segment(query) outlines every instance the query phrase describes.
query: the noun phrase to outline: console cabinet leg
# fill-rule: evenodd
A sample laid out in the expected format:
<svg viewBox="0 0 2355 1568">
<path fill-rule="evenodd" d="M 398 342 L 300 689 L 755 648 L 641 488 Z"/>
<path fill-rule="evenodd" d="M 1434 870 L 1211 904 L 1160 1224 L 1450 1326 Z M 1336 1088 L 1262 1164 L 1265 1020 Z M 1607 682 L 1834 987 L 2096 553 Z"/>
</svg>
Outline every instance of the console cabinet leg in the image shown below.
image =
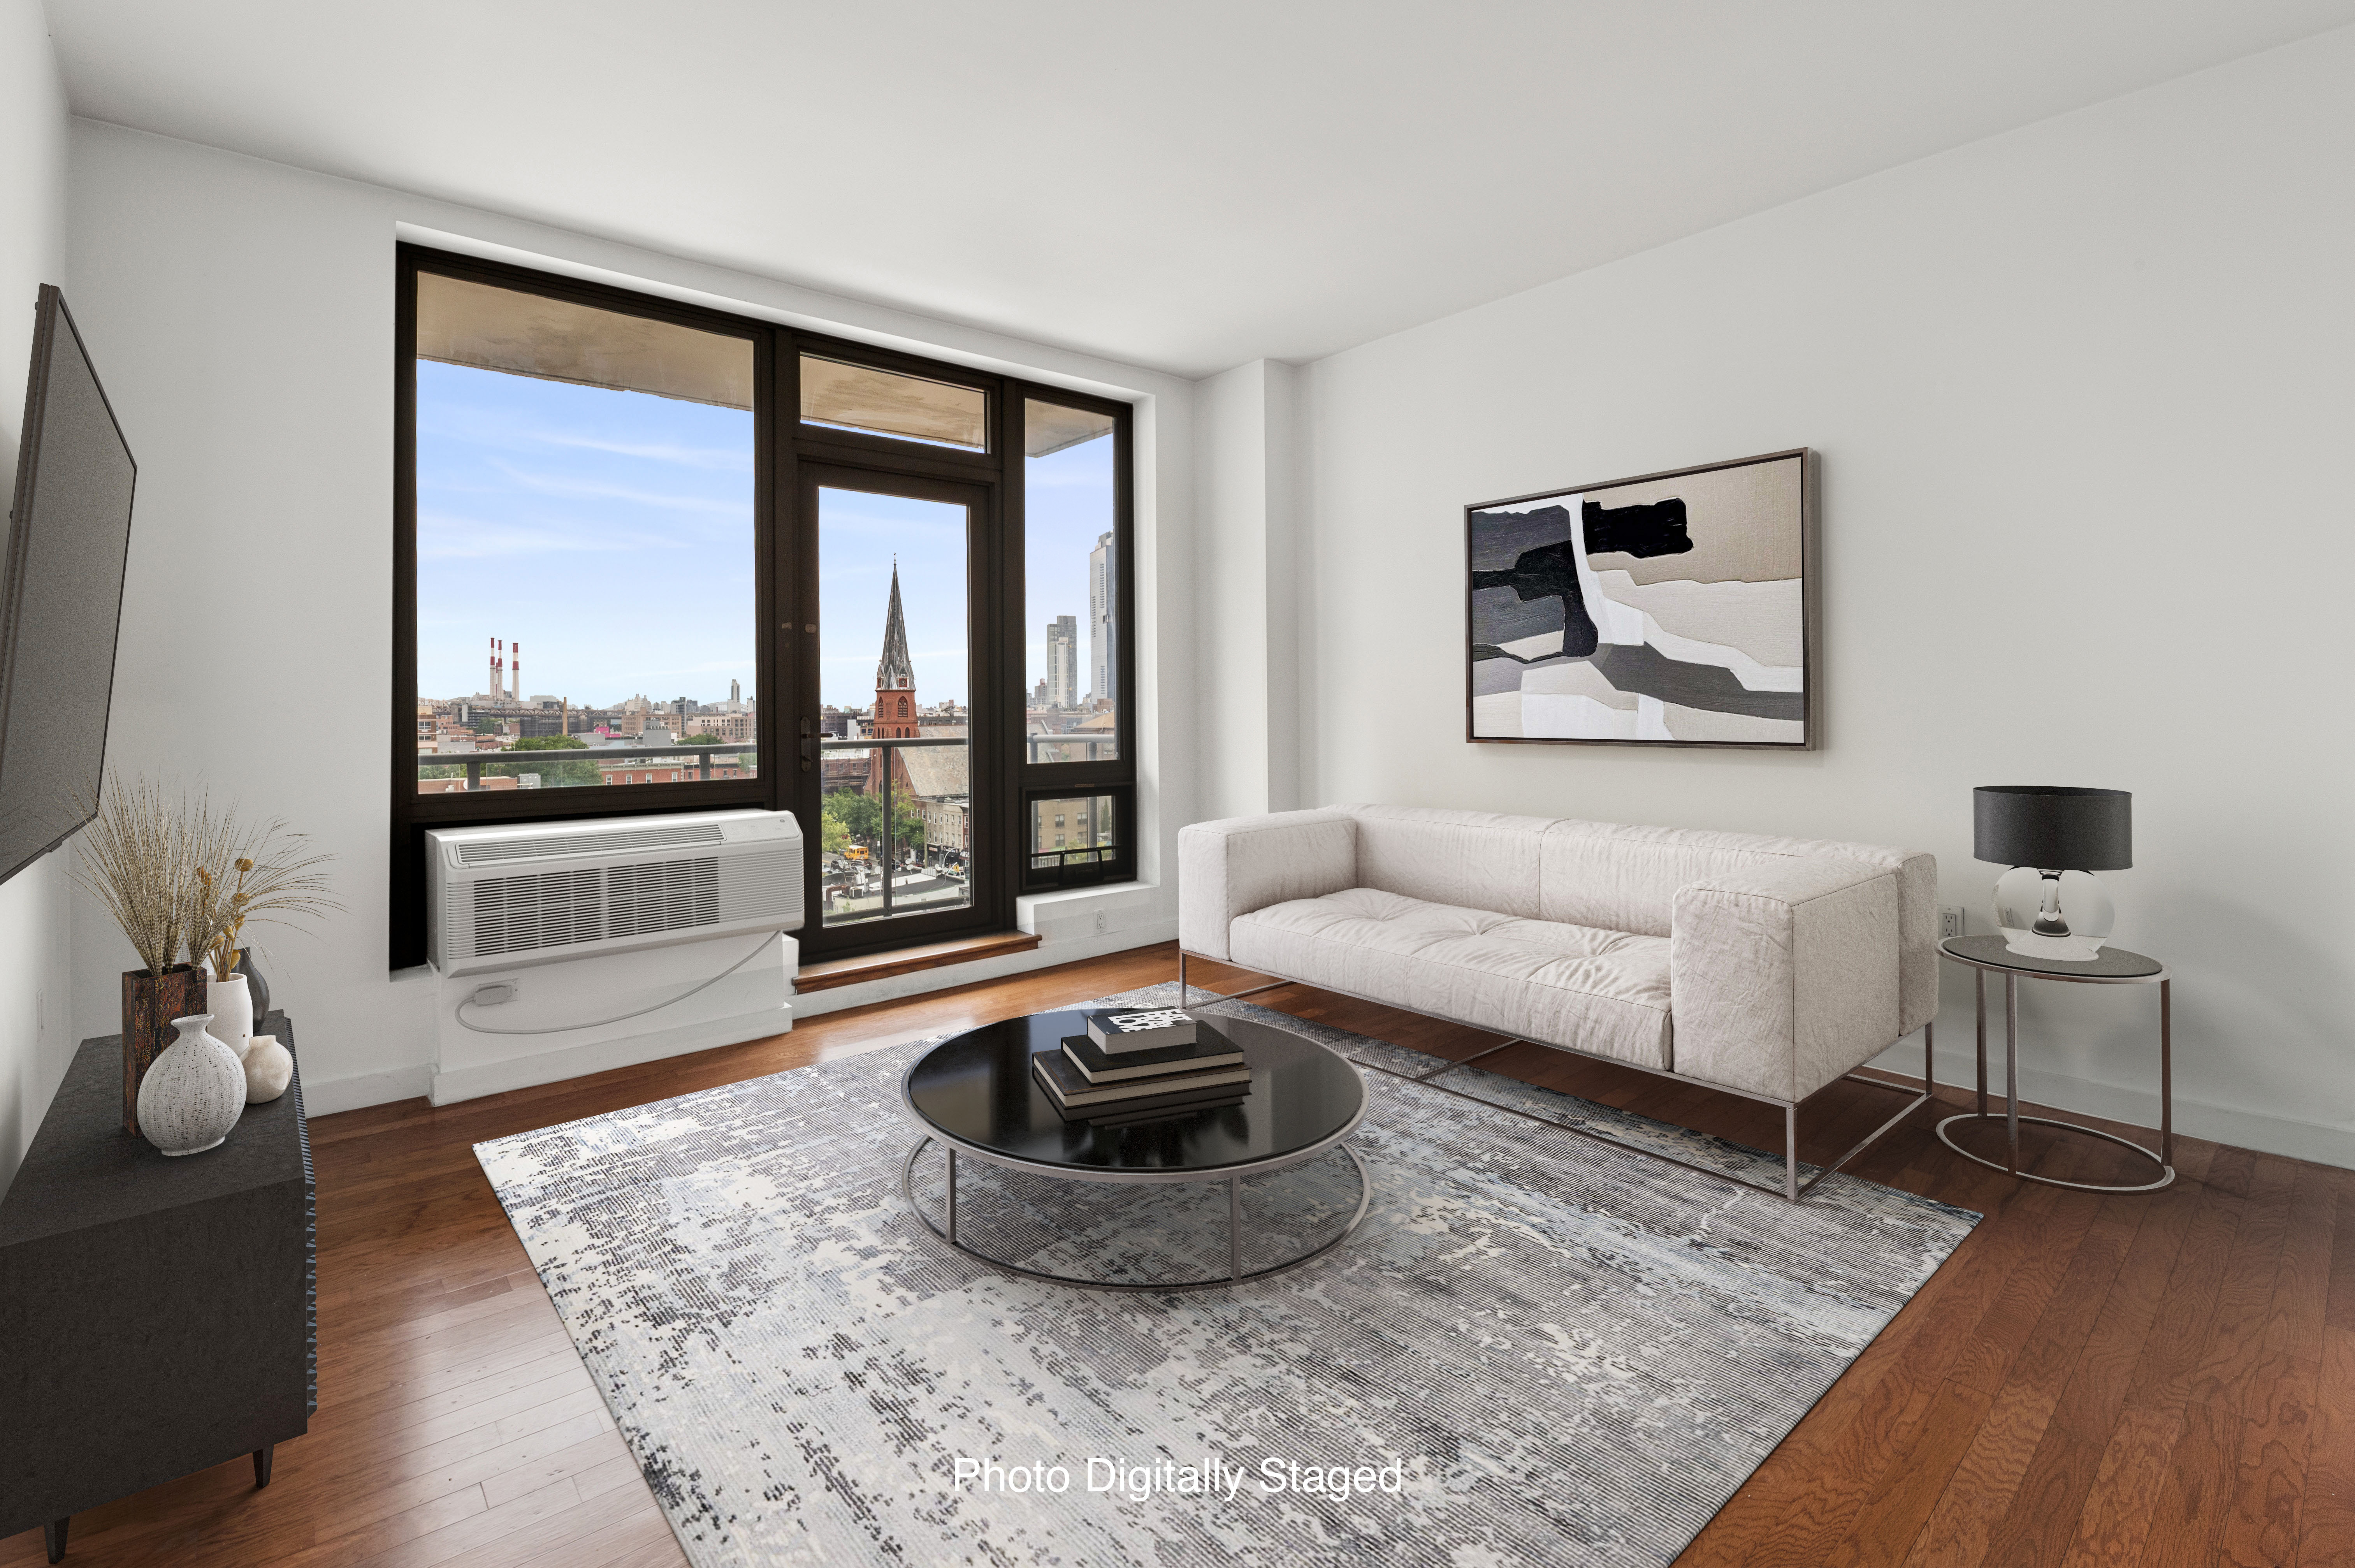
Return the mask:
<svg viewBox="0 0 2355 1568">
<path fill-rule="evenodd" d="M 69 1516 L 45 1524 L 43 1530 L 48 1562 L 53 1564 L 60 1562 L 66 1553 Z"/>
<path fill-rule="evenodd" d="M 265 1488 L 270 1484 L 274 1445 L 269 1445 L 251 1453 L 256 1488 Z"/>
</svg>

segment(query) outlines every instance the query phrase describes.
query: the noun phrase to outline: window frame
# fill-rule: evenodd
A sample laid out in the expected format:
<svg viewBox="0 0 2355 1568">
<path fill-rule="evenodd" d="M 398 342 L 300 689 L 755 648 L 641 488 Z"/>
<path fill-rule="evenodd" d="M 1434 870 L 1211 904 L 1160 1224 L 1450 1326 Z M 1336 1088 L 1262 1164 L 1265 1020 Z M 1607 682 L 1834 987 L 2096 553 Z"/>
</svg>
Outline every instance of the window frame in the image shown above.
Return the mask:
<svg viewBox="0 0 2355 1568">
<path fill-rule="evenodd" d="M 821 488 L 853 489 L 967 506 L 968 513 L 968 802 L 974 841 L 967 865 L 968 905 L 828 927 L 821 912 L 824 859 L 812 828 L 823 813 L 824 781 L 818 733 L 795 736 L 790 807 L 804 825 L 805 926 L 798 936 L 807 961 L 830 959 L 1007 929 L 1014 910 L 1003 854 L 993 852 L 989 825 L 1005 815 L 1001 780 L 988 774 L 985 760 L 1004 747 L 1002 709 L 977 699 L 996 676 L 993 596 L 999 592 L 1003 561 L 1001 486 L 996 474 L 951 478 L 797 453 L 795 459 L 795 540 L 803 558 L 796 577 L 802 626 L 820 628 L 817 499 Z M 801 719 L 814 730 L 822 702 L 819 657 L 823 631 L 804 631 L 791 673 Z M 879 604 L 873 624 L 882 624 Z"/>
<path fill-rule="evenodd" d="M 1016 816 L 1021 890 L 1029 894 L 1131 880 L 1137 876 L 1135 829 L 1137 704 L 1135 699 L 1136 615 L 1133 405 L 1034 383 L 1015 380 L 1007 386 L 1008 451 L 1021 452 L 1027 416 L 1022 405 L 1028 399 L 1106 414 L 1114 420 L 1114 528 L 1117 569 L 1114 580 L 1116 698 L 1114 734 L 1116 757 L 1109 761 L 1030 763 L 1026 737 L 1018 737 L 1014 751 L 1018 774 L 1018 807 Z M 1050 876 L 1034 870 L 1030 848 L 1030 808 L 1036 800 L 1083 795 L 1107 795 L 1115 800 L 1115 855 L 1083 871 L 1066 865 Z M 1012 558 L 1018 569 L 1024 560 L 1026 488 L 1010 486 Z M 1018 642 L 1014 654 L 1018 682 L 1024 677 L 1022 645 Z M 1023 583 L 1022 614 L 1028 614 L 1027 581 Z M 1028 691 L 1026 685 L 1019 706 L 1027 715 Z M 1018 631 L 1027 638 L 1027 621 Z"/>
<path fill-rule="evenodd" d="M 847 956 L 1012 928 L 1022 892 L 1134 879 L 1135 875 L 1136 683 L 1134 411 L 1132 404 L 598 283 L 401 241 L 396 246 L 392 682 L 388 961 L 396 970 L 425 963 L 427 944 L 425 831 L 437 827 L 633 816 L 745 806 L 794 810 L 805 831 L 805 924 L 798 935 L 805 960 Z M 748 339 L 754 346 L 754 536 L 757 778 L 421 795 L 417 787 L 416 277 L 423 271 Z M 978 487 L 969 563 L 972 902 L 968 908 L 826 931 L 817 912 L 823 861 L 815 823 L 822 776 L 798 731 L 817 728 L 818 691 L 815 490 L 805 473 L 862 472 L 879 480 Z M 1026 740 L 1025 402 L 1030 399 L 1111 415 L 1114 421 L 1116 758 L 1107 762 L 1028 763 Z M 986 453 L 801 421 L 800 369 L 803 354 L 982 389 L 991 448 Z M 1029 875 L 1028 804 L 1037 797 L 1083 793 L 1115 798 L 1117 857 L 1085 877 L 1039 884 Z"/>
</svg>

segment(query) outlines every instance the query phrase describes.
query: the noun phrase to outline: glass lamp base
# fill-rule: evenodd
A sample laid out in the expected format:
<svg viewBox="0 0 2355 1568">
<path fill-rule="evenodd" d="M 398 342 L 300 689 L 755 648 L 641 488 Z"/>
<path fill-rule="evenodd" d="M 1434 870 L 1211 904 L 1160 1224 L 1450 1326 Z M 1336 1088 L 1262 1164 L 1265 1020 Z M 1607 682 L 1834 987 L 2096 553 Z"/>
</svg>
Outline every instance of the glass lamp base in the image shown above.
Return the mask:
<svg viewBox="0 0 2355 1568">
<path fill-rule="evenodd" d="M 2084 871 L 2043 869 L 2024 866 L 2010 869 L 1998 880 L 1995 895 L 1996 922 L 2011 953 L 2047 961 L 2093 962 L 2115 928 L 2115 908 L 2098 879 Z"/>
</svg>

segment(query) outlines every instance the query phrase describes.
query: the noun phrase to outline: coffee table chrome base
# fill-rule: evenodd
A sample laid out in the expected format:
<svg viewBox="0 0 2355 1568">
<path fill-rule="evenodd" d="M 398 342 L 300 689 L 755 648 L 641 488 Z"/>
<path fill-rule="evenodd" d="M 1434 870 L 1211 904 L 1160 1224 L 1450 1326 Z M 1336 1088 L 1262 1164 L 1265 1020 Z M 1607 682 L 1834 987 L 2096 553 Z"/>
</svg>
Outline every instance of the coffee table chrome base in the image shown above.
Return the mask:
<svg viewBox="0 0 2355 1568">
<path fill-rule="evenodd" d="M 1946 1130 L 1955 1123 L 1977 1121 L 2008 1122 L 2011 1119 L 2003 1112 L 1963 1113 L 1947 1117 L 1936 1124 L 1935 1134 L 1951 1150 L 1985 1167 L 2014 1176 L 2018 1179 L 2076 1190 L 2118 1194 L 2144 1193 L 2160 1190 L 2171 1185 L 2178 1178 L 2174 1168 L 2156 1153 L 2123 1136 L 2076 1123 L 2043 1117 L 2022 1115 L 2016 1118 L 2019 1125 L 2041 1125 L 2113 1142 L 2151 1161 L 2162 1173 L 2158 1180 L 2140 1185 L 2104 1184 L 2076 1182 L 2020 1170 L 1962 1147 Z"/>
<path fill-rule="evenodd" d="M 1370 1179 L 1363 1159 L 1346 1141 L 1335 1145 L 1353 1161 L 1361 1189 L 1358 1206 L 1346 1225 L 1328 1241 L 1294 1258 L 1244 1274 L 1240 1269 L 1241 1221 L 1240 1173 L 1224 1179 L 1229 1189 L 1229 1274 L 1223 1276 L 1174 1283 L 1111 1281 L 1058 1275 L 1030 1269 L 990 1255 L 969 1245 L 956 1236 L 956 1148 L 943 1144 L 948 1157 L 947 1230 L 936 1224 L 915 1197 L 912 1184 L 914 1165 L 926 1146 L 939 1140 L 921 1136 L 903 1165 L 902 1189 L 910 1209 L 934 1237 L 958 1252 L 1000 1270 L 1039 1282 L 1089 1289 L 1169 1294 L 1230 1286 L 1281 1274 L 1314 1260 L 1346 1241 L 1360 1224 L 1370 1204 Z M 1204 1181 L 1220 1179 L 1208 1175 L 1192 1179 Z M 1085 1180 L 1090 1179 L 1075 1174 L 1070 1179 Z"/>
</svg>

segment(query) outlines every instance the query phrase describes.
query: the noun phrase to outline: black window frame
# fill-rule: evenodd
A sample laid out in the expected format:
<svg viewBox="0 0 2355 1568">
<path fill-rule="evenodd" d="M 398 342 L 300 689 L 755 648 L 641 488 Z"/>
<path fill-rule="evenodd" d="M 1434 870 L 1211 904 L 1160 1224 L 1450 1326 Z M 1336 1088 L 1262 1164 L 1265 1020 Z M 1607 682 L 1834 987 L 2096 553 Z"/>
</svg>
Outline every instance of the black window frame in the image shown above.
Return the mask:
<svg viewBox="0 0 2355 1568">
<path fill-rule="evenodd" d="M 1115 759 L 1083 762 L 1030 763 L 1026 737 L 1018 741 L 1019 862 L 1023 892 L 1034 893 L 1134 880 L 1137 875 L 1135 642 L 1135 496 L 1133 408 L 1126 404 L 1035 384 L 1017 382 L 1010 390 L 1008 421 L 1018 453 L 1028 416 L 1021 404 L 1030 400 L 1109 415 L 1114 420 L 1114 645 L 1116 665 Z M 1062 864 L 1050 871 L 1032 866 L 1030 815 L 1034 801 L 1084 795 L 1109 795 L 1116 805 L 1114 853 L 1090 865 Z M 1023 489 L 1013 486 L 1015 562 L 1021 563 Z M 1020 642 L 1015 649 L 1018 680 L 1022 676 Z M 1019 610 L 1028 615 L 1027 582 Z"/>
<path fill-rule="evenodd" d="M 1011 930 L 1021 893 L 1135 879 L 1136 757 L 1134 410 L 1130 404 L 638 292 L 405 242 L 396 246 L 394 564 L 388 961 L 396 970 L 425 963 L 427 944 L 425 832 L 435 827 L 617 817 L 749 806 L 794 810 L 805 833 L 804 962 Z M 420 795 L 417 762 L 416 278 L 421 271 L 743 337 L 754 344 L 754 531 L 757 779 Z M 971 905 L 828 930 L 822 924 L 817 816 L 823 773 L 815 766 L 818 701 L 815 489 L 826 473 L 865 475 L 873 485 L 964 486 L 974 510 L 970 570 Z M 1116 760 L 1033 764 L 1028 761 L 1023 516 L 1026 400 L 1034 400 L 1111 415 L 1115 424 Z M 801 421 L 799 378 L 804 354 L 982 389 L 991 451 L 983 453 Z M 1032 876 L 1027 839 L 1031 799 L 1080 793 L 1115 799 L 1117 855 L 1080 877 L 1042 883 Z"/>
</svg>

